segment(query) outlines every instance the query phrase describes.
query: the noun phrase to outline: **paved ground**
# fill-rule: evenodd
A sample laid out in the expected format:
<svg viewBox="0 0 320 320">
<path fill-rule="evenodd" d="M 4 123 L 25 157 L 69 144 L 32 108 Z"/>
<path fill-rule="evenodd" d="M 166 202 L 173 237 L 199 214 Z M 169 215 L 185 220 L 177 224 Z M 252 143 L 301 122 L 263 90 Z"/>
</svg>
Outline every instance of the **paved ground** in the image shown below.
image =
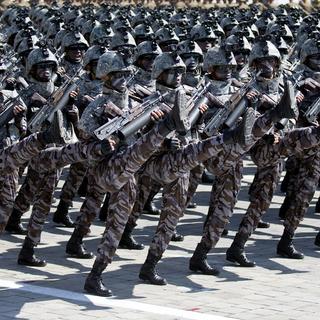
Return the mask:
<svg viewBox="0 0 320 320">
<path fill-rule="evenodd" d="M 299 229 L 295 242 L 298 248 L 302 248 L 306 256 L 303 261 L 294 261 L 280 258 L 275 255 L 276 244 L 282 232 L 282 226 L 277 217 L 277 211 L 283 199 L 283 195 L 278 192 L 265 219 L 272 222 L 271 228 L 266 230 L 259 229 L 248 244 L 248 257 L 254 257 L 258 267 L 250 269 L 237 267 L 225 262 L 225 252 L 231 243 L 241 217 L 248 205 L 247 196 L 248 184 L 253 179 L 254 167 L 247 161 L 243 186 L 230 227 L 229 235 L 221 240 L 216 248 L 209 256 L 209 261 L 216 264 L 221 270 L 221 275 L 217 277 L 190 274 L 188 270 L 188 260 L 200 237 L 202 225 L 207 209 L 210 185 L 201 185 L 196 198 L 199 205 L 195 210 L 188 210 L 179 227 L 179 231 L 185 235 L 185 241 L 181 243 L 172 243 L 159 266 L 160 273 L 166 275 L 169 285 L 160 288 L 140 282 L 137 275 L 147 253 L 147 248 L 140 252 L 119 250 L 114 262 L 104 275 L 105 281 L 115 294 L 114 298 L 103 298 L 85 295 L 82 289 L 85 278 L 93 262 L 67 258 L 64 252 L 66 242 L 71 234 L 70 230 L 56 227 L 51 221 L 46 224 L 41 244 L 37 249 L 38 254 L 47 258 L 48 267 L 39 269 L 20 266 L 16 264 L 17 255 L 21 247 L 22 236 L 2 235 L 0 249 L 0 319 L 30 319 L 34 320 L 67 319 L 87 320 L 94 319 L 166 319 L 209 319 L 271 319 L 275 320 L 286 319 L 310 320 L 319 318 L 320 306 L 319 250 L 313 244 L 314 238 L 320 226 L 319 216 L 313 213 L 316 197 L 313 201 L 306 218 Z M 136 231 L 137 239 L 148 246 L 151 236 L 154 232 L 157 221 L 155 216 L 144 216 Z M 92 236 L 86 238 L 86 244 L 90 249 L 95 250 L 103 229 L 102 223 L 98 222 L 92 227 Z M 82 199 L 76 199 L 73 211 L 73 217 L 77 214 Z"/>
</svg>

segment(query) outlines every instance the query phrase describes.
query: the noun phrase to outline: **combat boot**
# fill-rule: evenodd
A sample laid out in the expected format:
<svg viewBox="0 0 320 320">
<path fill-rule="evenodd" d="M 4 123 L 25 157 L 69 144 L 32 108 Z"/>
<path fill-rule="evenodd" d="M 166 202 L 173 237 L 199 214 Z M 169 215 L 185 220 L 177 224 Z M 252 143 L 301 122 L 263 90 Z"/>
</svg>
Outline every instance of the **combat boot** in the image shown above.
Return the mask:
<svg viewBox="0 0 320 320">
<path fill-rule="evenodd" d="M 144 249 L 144 245 L 139 243 L 133 238 L 132 233 L 132 228 L 130 228 L 127 224 L 122 235 L 122 237 L 119 243 L 119 248 L 123 249 L 136 250 L 142 250 Z"/>
<path fill-rule="evenodd" d="M 249 237 L 248 235 L 244 234 L 237 233 L 230 248 L 227 249 L 226 256 L 226 260 L 237 263 L 241 266 L 244 267 L 253 267 L 255 266 L 255 262 L 249 260 L 246 256 L 244 249 L 245 244 L 247 241 Z"/>
<path fill-rule="evenodd" d="M 7 224 L 5 228 L 6 231 L 12 234 L 27 235 L 27 229 L 24 228 L 21 222 L 21 217 L 23 214 L 22 212 L 14 208 L 10 216 Z"/>
<path fill-rule="evenodd" d="M 315 208 L 315 213 L 320 213 L 320 197 L 317 201 Z"/>
<path fill-rule="evenodd" d="M 194 272 L 200 272 L 207 275 L 212 275 L 216 276 L 220 273 L 218 269 L 209 265 L 207 261 L 207 254 L 210 250 L 210 248 L 207 248 L 204 244 L 200 242 L 197 246 L 192 257 L 191 258 L 189 264 L 189 269 Z"/>
<path fill-rule="evenodd" d="M 109 205 L 110 195 L 110 193 L 106 193 L 103 205 L 102 206 L 100 209 L 99 216 L 99 220 L 103 222 L 105 222 L 107 218 Z"/>
<path fill-rule="evenodd" d="M 91 271 L 88 276 L 85 282 L 84 289 L 87 292 L 94 295 L 107 297 L 112 296 L 112 291 L 106 288 L 103 282 L 102 281 L 102 273 L 105 269 L 107 267 L 107 263 L 105 263 L 96 259 L 93 266 Z"/>
<path fill-rule="evenodd" d="M 304 257 L 303 253 L 300 252 L 296 250 L 294 246 L 292 241 L 294 235 L 285 230 L 284 230 L 283 234 L 277 246 L 277 254 L 283 257 L 289 258 L 292 259 L 303 259 Z"/>
<path fill-rule="evenodd" d="M 270 113 L 272 121 L 276 123 L 282 119 L 288 118 L 289 119 L 297 119 L 299 115 L 299 113 L 296 100 L 294 87 L 290 81 L 286 81 L 284 85 L 284 92 L 277 106 L 271 110 L 270 109 Z"/>
<path fill-rule="evenodd" d="M 151 192 L 143 208 L 143 213 L 146 214 L 155 215 L 159 215 L 161 214 L 161 210 L 156 207 L 152 200 L 153 200 L 154 194 L 151 194 Z"/>
<path fill-rule="evenodd" d="M 48 129 L 40 133 L 39 140 L 44 144 L 50 144 L 54 143 L 61 144 L 65 144 L 65 142 L 67 138 L 67 132 L 63 129 L 64 125 L 63 114 L 60 112 L 55 112 L 53 118 L 53 120 Z"/>
<path fill-rule="evenodd" d="M 184 240 L 184 236 L 183 235 L 179 233 L 175 230 L 171 238 L 171 241 L 176 242 L 182 242 Z"/>
<path fill-rule="evenodd" d="M 288 189 L 288 185 L 290 181 L 290 177 L 288 173 L 287 171 L 282 182 L 281 181 L 280 190 L 282 193 L 286 193 Z"/>
<path fill-rule="evenodd" d="M 258 223 L 257 228 L 265 229 L 270 227 L 270 223 L 266 222 L 261 219 L 260 219 Z"/>
<path fill-rule="evenodd" d="M 54 214 L 53 217 L 53 222 L 58 223 L 56 224 L 61 224 L 68 228 L 72 228 L 75 226 L 73 221 L 71 219 L 68 212 L 69 206 L 70 205 L 66 202 L 62 200 L 60 200 L 57 209 Z"/>
<path fill-rule="evenodd" d="M 213 175 L 205 170 L 202 175 L 201 181 L 203 182 L 201 183 L 205 183 L 212 184 L 214 182 L 214 178 Z"/>
<path fill-rule="evenodd" d="M 82 259 L 92 259 L 94 256 L 94 254 L 86 249 L 83 243 L 83 238 L 86 233 L 76 227 L 73 232 L 71 237 L 68 242 L 66 246 L 66 253 L 72 257 Z"/>
<path fill-rule="evenodd" d="M 34 254 L 34 249 L 35 245 L 29 237 L 26 237 L 24 241 L 23 246 L 19 254 L 18 259 L 18 264 L 21 265 L 32 266 L 39 267 L 43 267 L 47 265 L 46 261 L 39 258 Z"/>
<path fill-rule="evenodd" d="M 157 272 L 156 268 L 156 264 L 160 261 L 161 257 L 162 256 L 157 256 L 153 255 L 149 250 L 145 263 L 142 266 L 140 270 L 139 277 L 142 280 L 147 281 L 152 284 L 157 285 L 166 285 L 167 283 L 166 279 L 160 276 Z"/>
<path fill-rule="evenodd" d="M 315 245 L 320 247 L 320 232 L 318 232 L 317 236 L 316 236 L 314 244 L 315 244 Z"/>
</svg>

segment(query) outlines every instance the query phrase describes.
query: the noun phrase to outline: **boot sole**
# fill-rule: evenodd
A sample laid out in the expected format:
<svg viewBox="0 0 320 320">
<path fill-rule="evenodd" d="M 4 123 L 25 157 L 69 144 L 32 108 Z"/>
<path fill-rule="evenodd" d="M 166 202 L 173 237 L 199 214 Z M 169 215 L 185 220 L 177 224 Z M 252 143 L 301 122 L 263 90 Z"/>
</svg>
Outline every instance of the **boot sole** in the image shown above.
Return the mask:
<svg viewBox="0 0 320 320">
<path fill-rule="evenodd" d="M 241 267 L 245 267 L 250 268 L 255 267 L 255 264 L 251 265 L 245 265 L 240 263 L 235 259 L 231 257 L 228 257 L 227 255 L 226 259 L 227 261 L 235 263 L 239 266 Z"/>
<path fill-rule="evenodd" d="M 213 273 L 206 273 L 201 270 L 197 268 L 193 268 L 189 266 L 189 270 L 195 273 L 198 273 L 206 275 L 218 276 L 220 273 L 220 271 L 217 271 Z"/>
<path fill-rule="evenodd" d="M 291 259 L 300 260 L 304 259 L 304 256 L 299 257 L 295 257 L 291 256 L 285 252 L 278 250 L 277 251 L 277 255 L 278 255 L 285 258 Z"/>
<path fill-rule="evenodd" d="M 44 267 L 48 264 L 46 263 L 38 264 L 34 264 L 27 262 L 26 262 L 22 260 L 18 260 L 17 263 L 20 265 L 35 267 Z"/>
<path fill-rule="evenodd" d="M 123 245 L 119 245 L 118 248 L 119 249 L 133 250 L 137 251 L 145 249 L 144 248 L 144 246 L 142 247 L 136 248 L 138 247 L 132 248 L 134 247 L 130 247 Z"/>
<path fill-rule="evenodd" d="M 95 295 L 96 296 L 107 297 L 111 297 L 112 295 L 111 291 L 110 293 L 106 292 L 105 294 L 100 293 L 102 294 L 100 294 L 93 290 L 89 288 L 84 287 L 85 292 L 89 294 Z"/>
<path fill-rule="evenodd" d="M 79 256 L 79 255 L 74 253 L 70 253 L 66 252 L 66 253 L 68 256 L 68 257 L 80 259 L 87 259 L 85 260 L 93 259 L 94 257 L 94 255 L 93 254 L 89 256 L 90 255 L 86 256 Z"/>
<path fill-rule="evenodd" d="M 150 281 L 150 279 L 144 276 L 139 274 L 139 278 L 145 282 L 149 284 L 155 285 L 159 285 L 162 286 L 167 285 L 167 284 L 166 280 L 164 283 L 157 283 Z"/>
</svg>

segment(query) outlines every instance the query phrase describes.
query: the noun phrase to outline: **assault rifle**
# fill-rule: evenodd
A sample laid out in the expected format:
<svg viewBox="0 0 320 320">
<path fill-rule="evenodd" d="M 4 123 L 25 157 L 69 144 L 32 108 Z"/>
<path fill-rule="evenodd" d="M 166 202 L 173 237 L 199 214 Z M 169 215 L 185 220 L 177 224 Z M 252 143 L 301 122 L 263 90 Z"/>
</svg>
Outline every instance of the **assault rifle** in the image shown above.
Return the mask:
<svg viewBox="0 0 320 320">
<path fill-rule="evenodd" d="M 116 134 L 119 138 L 124 139 L 136 132 L 150 121 L 150 114 L 154 111 L 159 108 L 159 103 L 163 102 L 163 98 L 169 94 L 167 93 L 161 94 L 157 92 L 147 98 L 143 103 L 129 111 L 120 116 L 114 118 L 109 121 L 105 124 L 95 130 L 94 134 L 99 140 L 103 140 L 107 138 L 113 134 Z"/>
<path fill-rule="evenodd" d="M 318 116 L 320 112 L 320 97 L 318 97 L 309 107 L 306 111 L 304 115 L 307 120 L 312 123 L 316 121 Z"/>
<path fill-rule="evenodd" d="M 19 94 L 15 97 L 11 98 L 9 98 L 4 102 L 3 106 L 3 110 L 0 114 L 0 127 L 2 127 L 5 125 L 14 118 L 14 113 L 13 111 L 15 106 L 18 104 L 23 105 L 27 110 L 27 108 L 23 100 L 25 94 L 26 95 L 27 94 L 27 90 L 26 90 Z"/>
<path fill-rule="evenodd" d="M 55 111 L 62 110 L 66 106 L 69 100 L 69 94 L 73 91 L 75 91 L 78 87 L 74 81 L 77 76 L 82 68 L 79 68 L 75 75 L 69 78 L 52 94 L 48 100 L 47 104 L 44 106 L 33 116 L 28 124 L 28 130 L 33 133 L 40 131 L 42 127 L 45 122 L 50 123 L 53 121 Z"/>
</svg>

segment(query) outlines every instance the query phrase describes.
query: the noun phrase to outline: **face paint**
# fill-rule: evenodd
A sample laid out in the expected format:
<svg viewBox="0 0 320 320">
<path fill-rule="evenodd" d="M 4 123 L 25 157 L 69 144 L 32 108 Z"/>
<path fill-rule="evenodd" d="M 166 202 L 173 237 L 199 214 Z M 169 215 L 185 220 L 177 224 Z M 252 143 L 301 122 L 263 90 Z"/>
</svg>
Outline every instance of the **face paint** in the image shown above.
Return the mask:
<svg viewBox="0 0 320 320">
<path fill-rule="evenodd" d="M 175 68 L 164 72 L 164 79 L 165 85 L 166 85 L 171 88 L 176 88 L 180 86 L 181 84 L 182 78 L 182 74 L 183 76 L 184 72 L 183 68 Z"/>
<path fill-rule="evenodd" d="M 66 49 L 66 57 L 68 61 L 75 63 L 79 63 L 82 61 L 84 53 L 86 52 L 85 47 L 79 46 L 74 46 L 76 47 L 71 46 Z"/>
<path fill-rule="evenodd" d="M 127 72 L 115 72 L 112 76 L 111 81 L 111 85 L 116 91 L 123 92 L 126 90 L 127 83 L 127 79 L 129 75 L 129 73 Z"/>
<path fill-rule="evenodd" d="M 191 55 L 185 55 L 183 58 L 183 59 L 188 71 L 193 71 L 197 69 L 199 65 L 199 58 L 198 56 L 194 54 L 189 54 Z"/>
<path fill-rule="evenodd" d="M 272 79 L 274 75 L 276 66 L 276 59 L 272 57 L 269 57 L 265 58 L 257 59 L 256 63 L 256 67 L 257 73 L 260 73 L 260 76 L 267 79 Z"/>
<path fill-rule="evenodd" d="M 156 57 L 156 55 L 144 55 L 146 56 L 142 56 L 140 64 L 141 68 L 146 71 L 151 72 L 152 70 L 152 66 L 154 61 Z"/>
<path fill-rule="evenodd" d="M 36 70 L 34 75 L 35 79 L 41 82 L 48 82 L 52 79 L 53 73 L 53 66 L 49 64 L 41 64 L 37 65 L 36 66 Z"/>
</svg>

